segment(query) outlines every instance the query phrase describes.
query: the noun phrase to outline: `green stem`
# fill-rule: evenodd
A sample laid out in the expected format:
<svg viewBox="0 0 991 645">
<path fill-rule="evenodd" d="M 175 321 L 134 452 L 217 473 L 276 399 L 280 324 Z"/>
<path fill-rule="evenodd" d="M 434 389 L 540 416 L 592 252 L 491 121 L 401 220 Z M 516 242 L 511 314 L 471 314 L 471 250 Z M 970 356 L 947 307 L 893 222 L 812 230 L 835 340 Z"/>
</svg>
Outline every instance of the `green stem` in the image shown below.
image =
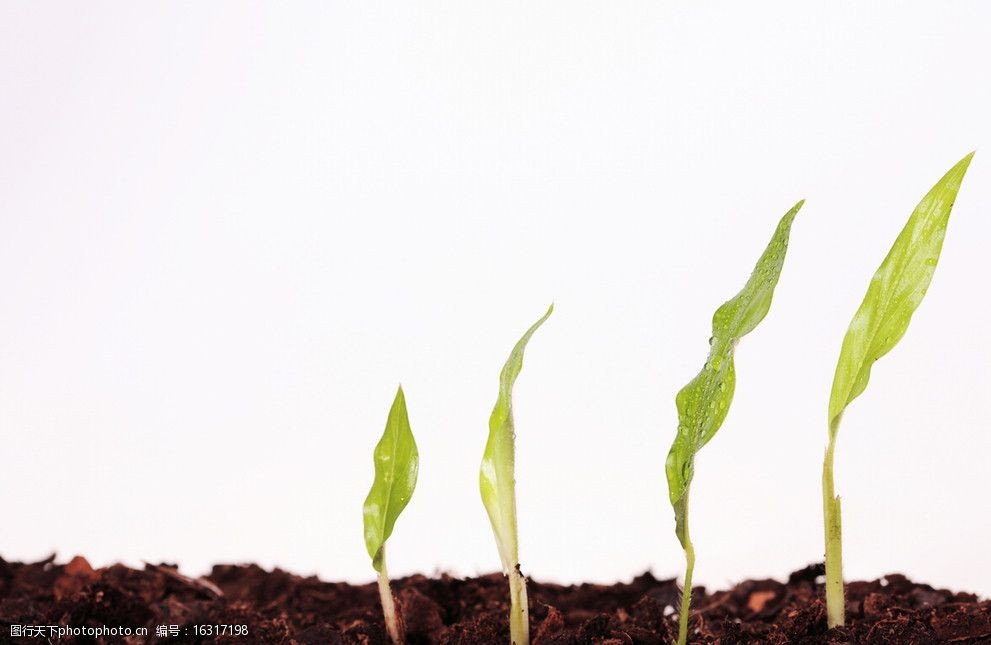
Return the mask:
<svg viewBox="0 0 991 645">
<path fill-rule="evenodd" d="M 528 601 L 525 578 L 520 571 L 518 563 L 509 572 L 509 581 L 511 601 L 510 619 L 511 641 L 512 645 L 529 645 L 529 622 Z"/>
<path fill-rule="evenodd" d="M 395 606 L 394 598 L 392 593 L 385 562 L 385 550 L 383 544 L 381 555 L 381 566 L 379 571 L 378 586 L 386 627 L 389 635 L 392 641 L 395 645 L 402 645 L 403 641 Z"/>
<path fill-rule="evenodd" d="M 692 586 L 692 578 L 695 561 L 695 555 L 693 547 L 690 542 L 685 549 L 686 563 L 686 568 L 684 584 L 682 592 L 681 611 L 679 619 L 679 626 L 678 645 L 686 645 L 687 641 L 688 627 L 691 600 Z"/>
<path fill-rule="evenodd" d="M 692 580 L 695 563 L 695 551 L 689 535 L 687 504 L 687 491 L 684 501 L 684 511 L 679 536 L 683 545 L 686 561 L 686 566 L 679 619 L 678 645 L 686 645 L 687 640 L 692 588 Z"/>
<path fill-rule="evenodd" d="M 836 432 L 831 430 L 829 443 L 825 455 L 822 480 L 823 488 L 826 582 L 827 620 L 830 628 L 845 625 L 845 607 L 842 565 L 842 527 L 840 498 L 834 494 L 833 465 Z"/>
</svg>

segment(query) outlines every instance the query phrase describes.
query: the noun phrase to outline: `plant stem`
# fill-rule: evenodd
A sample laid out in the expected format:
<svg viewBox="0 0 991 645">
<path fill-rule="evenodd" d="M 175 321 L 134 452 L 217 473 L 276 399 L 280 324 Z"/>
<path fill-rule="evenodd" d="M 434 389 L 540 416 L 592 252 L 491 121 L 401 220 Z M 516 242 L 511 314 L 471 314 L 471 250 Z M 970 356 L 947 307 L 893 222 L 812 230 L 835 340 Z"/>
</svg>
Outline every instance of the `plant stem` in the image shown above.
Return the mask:
<svg viewBox="0 0 991 645">
<path fill-rule="evenodd" d="M 833 471 L 833 463 L 836 432 L 831 430 L 829 443 L 825 455 L 822 481 L 823 487 L 825 551 L 827 620 L 829 628 L 845 625 L 845 606 L 842 567 L 842 527 L 840 498 L 834 494 Z"/>
<path fill-rule="evenodd" d="M 686 645 L 691 601 L 693 572 L 695 564 L 695 551 L 689 535 L 687 507 L 687 499 L 684 500 L 685 507 L 681 535 L 686 561 L 686 568 L 682 592 L 681 608 L 679 618 L 679 626 L 678 645 Z"/>
<path fill-rule="evenodd" d="M 528 601 L 525 578 L 520 571 L 519 563 L 509 572 L 509 580 L 511 601 L 510 620 L 511 641 L 512 645 L 529 645 L 529 622 Z"/>
<path fill-rule="evenodd" d="M 385 562 L 385 548 L 383 544 L 381 556 L 381 567 L 379 571 L 378 586 L 384 615 L 385 623 L 388 633 L 392 641 L 396 645 L 402 645 L 403 641 L 395 606 L 394 598 L 391 589 Z"/>
<path fill-rule="evenodd" d="M 693 546 L 690 542 L 685 550 L 686 562 L 686 569 L 684 583 L 682 591 L 681 609 L 679 619 L 679 626 L 678 645 L 686 645 L 691 600 L 692 586 L 692 578 L 695 561 L 695 555 Z"/>
</svg>

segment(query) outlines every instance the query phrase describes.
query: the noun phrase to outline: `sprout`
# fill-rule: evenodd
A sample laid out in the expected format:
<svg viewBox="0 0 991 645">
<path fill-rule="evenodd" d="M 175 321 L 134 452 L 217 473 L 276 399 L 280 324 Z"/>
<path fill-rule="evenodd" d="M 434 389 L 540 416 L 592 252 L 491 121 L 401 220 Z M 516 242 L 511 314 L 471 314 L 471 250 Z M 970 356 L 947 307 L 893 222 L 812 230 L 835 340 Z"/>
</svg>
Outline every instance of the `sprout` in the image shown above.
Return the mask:
<svg viewBox="0 0 991 645">
<path fill-rule="evenodd" d="M 738 340 L 754 329 L 768 312 L 785 257 L 792 221 L 803 204 L 803 199 L 782 217 L 770 242 L 757 264 L 749 280 L 739 293 L 720 307 L 713 316 L 708 360 L 701 372 L 678 393 L 676 400 L 679 417 L 678 431 L 665 463 L 670 501 L 675 511 L 676 534 L 685 552 L 686 569 L 679 620 L 679 645 L 686 644 L 695 554 L 689 535 L 688 516 L 689 491 L 694 472 L 694 456 L 717 432 L 724 420 L 732 400 L 735 386 L 734 350 Z"/>
<path fill-rule="evenodd" d="M 873 363 L 892 349 L 905 333 L 912 316 L 926 293 L 939 258 L 949 216 L 963 178 L 973 155 L 972 151 L 944 175 L 917 206 L 886 257 L 872 278 L 864 299 L 852 320 L 844 338 L 833 381 L 828 412 L 829 440 L 825 455 L 822 482 L 823 486 L 827 614 L 829 627 L 844 625 L 844 594 L 842 572 L 841 510 L 839 497 L 834 495 L 833 466 L 836 436 L 845 408 L 866 389 Z"/>
<path fill-rule="evenodd" d="M 489 420 L 489 434 L 481 464 L 479 481 L 481 496 L 493 529 L 504 573 L 509 579 L 511 607 L 510 612 L 511 644 L 529 645 L 529 622 L 526 583 L 519 566 L 515 487 L 515 435 L 512 411 L 512 391 L 514 383 L 521 370 L 525 347 L 533 334 L 554 310 L 552 304 L 542 318 L 531 326 L 514 347 L 501 372 L 498 398 Z"/>
<path fill-rule="evenodd" d="M 365 543 L 374 568 L 379 574 L 379 590 L 387 629 L 392 642 L 398 645 L 403 642 L 403 632 L 397 615 L 388 577 L 385 558 L 385 544 L 392 532 L 396 520 L 408 503 L 415 488 L 418 471 L 418 451 L 410 428 L 403 389 L 400 385 L 390 410 L 384 432 L 374 451 L 375 479 L 363 506 Z"/>
</svg>

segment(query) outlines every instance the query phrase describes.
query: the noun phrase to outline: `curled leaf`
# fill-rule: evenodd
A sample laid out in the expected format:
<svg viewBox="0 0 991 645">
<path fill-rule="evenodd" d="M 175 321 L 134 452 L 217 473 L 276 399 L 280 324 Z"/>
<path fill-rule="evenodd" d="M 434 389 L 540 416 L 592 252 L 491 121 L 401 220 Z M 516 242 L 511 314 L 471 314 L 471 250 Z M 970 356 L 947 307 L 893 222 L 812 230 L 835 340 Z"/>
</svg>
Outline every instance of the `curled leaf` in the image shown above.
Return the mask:
<svg viewBox="0 0 991 645">
<path fill-rule="evenodd" d="M 515 468 L 515 431 L 512 410 L 512 398 L 513 386 L 521 370 L 525 348 L 531 337 L 553 312 L 552 304 L 543 316 L 531 326 L 515 345 L 500 374 L 499 394 L 489 420 L 489 434 L 481 464 L 479 481 L 481 496 L 494 532 L 504 573 L 508 575 L 518 564 L 518 542 L 516 525 Z"/>
<path fill-rule="evenodd" d="M 769 244 L 757 263 L 747 283 L 738 294 L 718 308 L 713 317 L 709 356 L 703 369 L 677 394 L 676 401 L 679 417 L 678 431 L 665 463 L 670 502 L 676 511 L 676 532 L 683 547 L 687 547 L 687 496 L 694 472 L 694 456 L 716 434 L 723 422 L 733 398 L 735 383 L 734 350 L 738 340 L 754 329 L 767 314 L 785 259 L 792 222 L 805 200 L 799 202 L 782 217 Z"/>
</svg>

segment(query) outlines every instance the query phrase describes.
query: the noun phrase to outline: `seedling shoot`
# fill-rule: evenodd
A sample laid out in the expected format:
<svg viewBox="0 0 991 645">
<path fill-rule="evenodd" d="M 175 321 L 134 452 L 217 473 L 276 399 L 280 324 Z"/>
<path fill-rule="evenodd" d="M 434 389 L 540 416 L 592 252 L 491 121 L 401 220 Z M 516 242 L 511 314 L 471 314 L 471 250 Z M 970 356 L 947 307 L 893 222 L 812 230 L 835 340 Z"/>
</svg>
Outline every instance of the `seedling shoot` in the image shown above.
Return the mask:
<svg viewBox="0 0 991 645">
<path fill-rule="evenodd" d="M 687 642 L 688 625 L 695 555 L 689 532 L 688 515 L 689 492 L 694 473 L 694 456 L 716 434 L 724 420 L 733 398 L 735 383 L 734 350 L 739 340 L 754 329 L 767 314 L 786 254 L 792 222 L 803 204 L 803 199 L 783 216 L 747 283 L 738 294 L 718 308 L 713 317 L 709 356 L 702 371 L 677 394 L 676 402 L 679 418 L 677 434 L 666 460 L 666 471 L 670 500 L 675 512 L 676 534 L 685 552 L 686 568 L 679 619 L 678 644 L 683 645 Z"/>
<path fill-rule="evenodd" d="M 378 572 L 379 590 L 386 626 L 390 639 L 397 645 L 404 642 L 402 624 L 397 614 L 386 567 L 385 545 L 392 532 L 397 518 L 409 502 L 415 488 L 418 471 L 418 451 L 409 424 L 404 393 L 400 385 L 390 410 L 384 432 L 374 451 L 375 479 L 363 507 L 365 544 L 374 569 Z"/>
<path fill-rule="evenodd" d="M 525 348 L 531 337 L 553 312 L 552 304 L 543 316 L 527 330 L 514 347 L 501 372 L 498 398 L 489 420 L 489 434 L 481 464 L 479 481 L 481 496 L 493 529 L 504 574 L 508 577 L 510 592 L 510 633 L 512 645 L 529 645 L 529 620 L 526 581 L 520 570 L 518 546 L 515 483 L 515 432 L 512 408 L 513 386 L 521 370 Z"/>
<path fill-rule="evenodd" d="M 919 203 L 871 280 L 867 292 L 844 337 L 833 381 L 828 411 L 829 442 L 825 453 L 822 479 L 824 510 L 827 615 L 829 627 L 844 625 L 845 619 L 844 594 L 842 571 L 842 530 L 840 498 L 834 494 L 833 465 L 837 432 L 846 407 L 865 390 L 875 361 L 890 351 L 904 335 L 914 312 L 925 296 L 939 259 L 949 216 L 962 181 L 974 153 L 972 152 L 950 169 Z"/>
</svg>

